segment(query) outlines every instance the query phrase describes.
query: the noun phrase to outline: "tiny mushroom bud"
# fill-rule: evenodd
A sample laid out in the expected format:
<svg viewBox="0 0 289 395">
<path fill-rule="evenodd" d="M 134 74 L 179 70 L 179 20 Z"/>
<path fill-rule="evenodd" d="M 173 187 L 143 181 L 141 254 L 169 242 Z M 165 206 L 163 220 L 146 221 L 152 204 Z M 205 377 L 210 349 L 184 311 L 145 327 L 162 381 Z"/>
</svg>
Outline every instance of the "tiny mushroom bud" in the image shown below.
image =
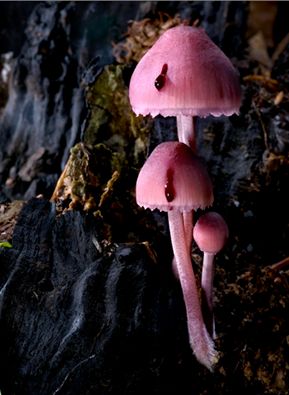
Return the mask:
<svg viewBox="0 0 289 395">
<path fill-rule="evenodd" d="M 227 225 L 221 215 L 215 212 L 208 212 L 200 217 L 193 228 L 193 237 L 199 248 L 204 254 L 203 259 L 202 277 L 201 281 L 203 301 L 203 310 L 208 330 L 211 335 L 214 334 L 213 301 L 212 302 L 213 293 L 213 286 L 214 266 L 213 268 L 214 255 L 218 253 L 225 245 L 229 233 Z"/>
<path fill-rule="evenodd" d="M 186 308 L 188 329 L 191 346 L 198 360 L 211 370 L 216 360 L 216 353 L 213 342 L 207 331 L 203 319 L 190 255 L 188 251 L 182 212 L 190 211 L 199 208 L 204 208 L 212 204 L 213 196 L 211 181 L 204 166 L 187 145 L 177 142 L 165 142 L 156 147 L 143 166 L 138 177 L 136 187 L 136 200 L 139 205 L 152 210 L 157 209 L 168 212 L 168 217 L 173 250 Z"/>
<path fill-rule="evenodd" d="M 194 227 L 193 234 L 196 242 L 200 250 L 205 253 L 209 253 L 213 255 L 218 253 L 224 246 L 227 240 L 229 232 L 228 227 L 226 223 L 221 215 L 215 212 L 208 212 L 200 217 Z"/>
<path fill-rule="evenodd" d="M 195 149 L 195 141 L 192 117 L 212 115 L 219 116 L 223 114 L 228 116 L 239 111 L 241 99 L 241 92 L 238 73 L 223 52 L 212 42 L 203 29 L 189 26 L 180 25 L 165 31 L 149 51 L 145 54 L 136 67 L 130 81 L 129 94 L 131 104 L 134 112 L 138 114 L 155 116 L 159 114 L 165 116 L 177 116 L 179 140 Z"/>
</svg>

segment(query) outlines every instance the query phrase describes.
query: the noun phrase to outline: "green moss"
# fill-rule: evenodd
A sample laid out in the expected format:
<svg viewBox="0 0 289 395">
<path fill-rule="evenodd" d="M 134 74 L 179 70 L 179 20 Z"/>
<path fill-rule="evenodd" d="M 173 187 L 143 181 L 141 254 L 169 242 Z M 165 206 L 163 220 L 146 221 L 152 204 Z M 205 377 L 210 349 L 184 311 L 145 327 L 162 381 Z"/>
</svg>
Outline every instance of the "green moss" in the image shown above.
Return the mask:
<svg viewBox="0 0 289 395">
<path fill-rule="evenodd" d="M 90 111 L 90 115 L 84 135 L 84 143 L 91 147 L 99 143 L 104 143 L 114 152 L 118 153 L 118 157 L 125 163 L 128 159 L 131 165 L 138 165 L 143 161 L 148 141 L 148 137 L 152 123 L 150 119 L 135 115 L 131 109 L 128 96 L 128 89 L 124 82 L 123 75 L 126 66 L 114 65 L 110 65 L 105 67 L 103 71 L 94 84 L 88 87 L 86 93 L 87 104 Z"/>
<path fill-rule="evenodd" d="M 86 88 L 86 97 L 89 114 L 83 135 L 83 141 L 71 149 L 71 154 L 65 169 L 59 180 L 53 195 L 52 200 L 56 201 L 59 213 L 68 208 L 90 211 L 100 220 L 106 239 L 110 239 L 112 230 L 111 223 L 116 223 L 115 228 L 122 228 L 128 224 L 127 216 L 133 217 L 133 210 L 135 199 L 134 193 L 136 178 L 136 168 L 140 168 L 144 161 L 147 150 L 148 139 L 152 124 L 151 118 L 136 117 L 131 109 L 128 96 L 128 89 L 124 82 L 123 75 L 126 66 L 111 65 L 106 67 L 94 83 Z"/>
<path fill-rule="evenodd" d="M 4 242 L 0 242 L 0 248 L 12 248 L 11 242 L 10 244 L 8 241 L 2 241 Z"/>
</svg>

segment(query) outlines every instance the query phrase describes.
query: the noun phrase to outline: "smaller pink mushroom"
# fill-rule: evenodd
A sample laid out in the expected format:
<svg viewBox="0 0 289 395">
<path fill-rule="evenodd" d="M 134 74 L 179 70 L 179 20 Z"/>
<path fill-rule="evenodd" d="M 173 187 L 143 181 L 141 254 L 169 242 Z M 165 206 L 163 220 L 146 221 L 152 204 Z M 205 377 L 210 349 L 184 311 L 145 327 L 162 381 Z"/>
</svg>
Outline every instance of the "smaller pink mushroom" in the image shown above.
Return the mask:
<svg viewBox="0 0 289 395">
<path fill-rule="evenodd" d="M 193 228 L 193 237 L 200 250 L 203 252 L 203 262 L 201 283 L 203 294 L 203 310 L 208 330 L 212 336 L 215 332 L 214 328 L 213 307 L 213 297 L 214 257 L 224 246 L 228 237 L 229 231 L 226 223 L 221 215 L 215 212 L 208 212 L 200 217 Z"/>
<path fill-rule="evenodd" d="M 198 290 L 192 266 L 191 257 L 188 249 L 182 213 L 209 206 L 213 201 L 212 185 L 207 172 L 201 161 L 196 157 L 187 145 L 177 142 L 164 142 L 155 148 L 146 161 L 139 174 L 136 186 L 136 199 L 138 204 L 145 208 L 167 211 L 172 244 L 178 275 L 181 285 L 186 309 L 189 337 L 191 346 L 198 360 L 211 370 L 216 360 L 216 353 L 213 342 L 204 323 L 199 299 Z"/>
</svg>

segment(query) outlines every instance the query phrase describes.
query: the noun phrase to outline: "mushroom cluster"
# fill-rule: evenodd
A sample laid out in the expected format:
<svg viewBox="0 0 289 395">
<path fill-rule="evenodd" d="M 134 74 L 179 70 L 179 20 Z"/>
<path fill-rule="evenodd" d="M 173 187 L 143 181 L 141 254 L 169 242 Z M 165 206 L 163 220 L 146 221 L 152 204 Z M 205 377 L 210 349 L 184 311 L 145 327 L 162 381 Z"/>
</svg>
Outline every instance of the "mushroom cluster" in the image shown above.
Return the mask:
<svg viewBox="0 0 289 395">
<path fill-rule="evenodd" d="M 169 226 L 174 257 L 173 262 L 174 270 L 181 283 L 186 310 L 189 338 L 191 347 L 198 361 L 211 370 L 217 360 L 217 353 L 214 347 L 214 325 L 212 295 L 213 289 L 213 256 L 222 249 L 228 236 L 228 227 L 219 213 L 209 212 L 200 217 L 194 227 L 193 212 L 198 209 L 205 209 L 213 204 L 213 187 L 206 169 L 196 152 L 196 141 L 194 131 L 194 117 L 211 115 L 216 116 L 238 113 L 241 100 L 241 93 L 238 73 L 224 54 L 210 39 L 202 28 L 180 25 L 166 31 L 143 57 L 136 67 L 132 75 L 129 88 L 129 97 L 133 111 L 137 114 L 156 116 L 177 116 L 178 142 L 164 142 L 157 146 L 148 158 L 140 171 L 136 186 L 136 198 L 138 205 L 152 210 L 156 209 L 168 212 Z M 193 238 L 204 255 L 201 280 L 202 300 L 199 299 L 199 288 L 195 278 L 191 255 Z"/>
</svg>

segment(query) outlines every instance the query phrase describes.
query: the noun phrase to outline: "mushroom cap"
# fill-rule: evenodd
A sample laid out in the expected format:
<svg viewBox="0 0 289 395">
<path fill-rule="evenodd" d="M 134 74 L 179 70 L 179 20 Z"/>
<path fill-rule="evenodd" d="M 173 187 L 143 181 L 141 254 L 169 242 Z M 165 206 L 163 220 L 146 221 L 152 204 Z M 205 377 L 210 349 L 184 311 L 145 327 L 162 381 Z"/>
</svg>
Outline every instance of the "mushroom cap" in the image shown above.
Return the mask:
<svg viewBox="0 0 289 395">
<path fill-rule="evenodd" d="M 238 73 L 224 53 L 212 42 L 203 29 L 189 26 L 180 25 L 166 31 L 146 53 L 135 68 L 130 81 L 129 95 L 132 108 L 135 113 L 145 115 L 151 114 L 153 117 L 157 115 L 168 116 L 184 115 L 191 116 L 206 116 L 210 114 L 216 116 L 238 113 L 241 100 L 241 92 Z M 155 86 L 155 81 L 165 68 L 164 84 L 158 90 Z"/>
<path fill-rule="evenodd" d="M 157 146 L 148 158 L 139 173 L 136 185 L 136 198 L 138 205 L 152 210 L 157 209 L 161 211 L 168 211 L 173 210 L 184 211 L 188 211 L 206 207 L 211 205 L 213 201 L 213 195 L 212 184 L 206 169 L 201 161 L 191 150 L 185 143 L 173 142 L 164 142 Z"/>
<path fill-rule="evenodd" d="M 193 229 L 193 237 L 199 248 L 203 252 L 215 254 L 219 252 L 224 246 L 228 237 L 229 233 L 228 227 L 226 223 L 221 215 L 215 212 L 208 212 L 200 217 L 196 223 Z"/>
</svg>

